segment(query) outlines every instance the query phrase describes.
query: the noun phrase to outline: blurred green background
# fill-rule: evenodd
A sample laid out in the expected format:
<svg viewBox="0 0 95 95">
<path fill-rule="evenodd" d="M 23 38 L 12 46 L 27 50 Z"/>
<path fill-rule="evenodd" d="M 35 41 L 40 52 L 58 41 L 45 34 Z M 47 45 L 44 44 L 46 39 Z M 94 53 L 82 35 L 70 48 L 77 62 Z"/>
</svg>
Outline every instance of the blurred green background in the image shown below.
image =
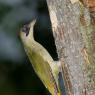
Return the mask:
<svg viewBox="0 0 95 95">
<path fill-rule="evenodd" d="M 23 46 L 19 37 L 19 31 L 21 27 L 25 24 L 31 22 L 35 17 L 37 20 L 35 27 L 35 31 L 34 34 L 35 40 L 42 44 L 49 52 L 53 58 L 55 60 L 59 59 L 57 57 L 56 50 L 53 37 L 52 34 L 51 25 L 48 10 L 47 5 L 45 0 L 0 0 L 0 95 L 50 95 L 48 91 L 46 90 L 44 86 L 36 75 L 24 51 Z"/>
</svg>

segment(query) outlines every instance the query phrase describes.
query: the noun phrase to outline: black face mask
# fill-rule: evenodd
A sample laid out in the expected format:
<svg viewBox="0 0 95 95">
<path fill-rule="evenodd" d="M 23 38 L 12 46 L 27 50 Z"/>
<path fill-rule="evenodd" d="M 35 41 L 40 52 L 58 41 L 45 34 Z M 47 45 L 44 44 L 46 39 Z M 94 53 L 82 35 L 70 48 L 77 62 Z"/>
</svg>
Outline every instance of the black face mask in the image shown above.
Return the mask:
<svg viewBox="0 0 95 95">
<path fill-rule="evenodd" d="M 22 32 L 25 32 L 26 34 L 26 36 L 28 36 L 30 28 L 29 24 L 27 24 L 22 27 Z"/>
</svg>

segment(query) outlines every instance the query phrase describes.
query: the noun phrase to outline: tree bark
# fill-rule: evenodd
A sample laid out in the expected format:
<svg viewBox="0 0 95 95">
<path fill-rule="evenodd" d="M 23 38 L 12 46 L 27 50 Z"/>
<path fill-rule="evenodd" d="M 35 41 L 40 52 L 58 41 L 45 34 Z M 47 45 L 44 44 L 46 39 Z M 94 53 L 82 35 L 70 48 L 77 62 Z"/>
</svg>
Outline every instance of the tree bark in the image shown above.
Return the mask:
<svg viewBox="0 0 95 95">
<path fill-rule="evenodd" d="M 55 39 L 55 43 L 57 48 L 58 55 L 62 65 L 64 73 L 63 75 L 64 77 L 65 86 L 67 95 L 95 95 L 95 1 L 93 0 L 88 0 L 88 2 L 85 0 L 47 0 L 48 7 L 50 15 L 52 26 L 53 34 Z"/>
</svg>

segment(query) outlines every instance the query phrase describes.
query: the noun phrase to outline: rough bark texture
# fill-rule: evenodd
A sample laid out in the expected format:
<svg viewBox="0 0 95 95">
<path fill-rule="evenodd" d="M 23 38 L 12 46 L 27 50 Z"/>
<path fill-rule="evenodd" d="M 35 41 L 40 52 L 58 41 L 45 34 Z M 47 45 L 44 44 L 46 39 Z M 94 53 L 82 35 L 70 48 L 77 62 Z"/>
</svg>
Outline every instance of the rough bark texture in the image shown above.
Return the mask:
<svg viewBox="0 0 95 95">
<path fill-rule="evenodd" d="M 54 36 L 57 49 L 59 57 L 63 67 L 64 74 L 65 84 L 67 95 L 95 95 L 95 0 L 79 0 L 81 1 L 75 0 L 47 0 L 47 2 L 49 10 L 52 26 Z"/>
</svg>

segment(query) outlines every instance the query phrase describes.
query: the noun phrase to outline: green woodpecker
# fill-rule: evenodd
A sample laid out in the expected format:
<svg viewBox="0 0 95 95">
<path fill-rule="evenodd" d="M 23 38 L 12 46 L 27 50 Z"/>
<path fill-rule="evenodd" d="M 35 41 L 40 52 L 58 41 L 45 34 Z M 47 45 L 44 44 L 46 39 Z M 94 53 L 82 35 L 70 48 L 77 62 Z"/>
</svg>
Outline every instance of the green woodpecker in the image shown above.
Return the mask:
<svg viewBox="0 0 95 95">
<path fill-rule="evenodd" d="M 42 81 L 45 86 L 49 91 L 52 95 L 61 95 L 60 92 L 58 84 L 58 76 L 60 69 L 59 71 L 60 66 L 57 65 L 55 61 L 54 61 L 50 55 L 44 47 L 34 40 L 33 31 L 34 25 L 36 21 L 35 19 L 34 21 L 32 21 L 29 25 L 25 25 L 23 28 L 22 30 L 21 28 L 20 35 L 21 39 L 24 46 L 25 51 L 27 55 L 28 56 L 31 63 L 34 69 L 34 70 L 39 77 L 41 81 Z"/>
</svg>

